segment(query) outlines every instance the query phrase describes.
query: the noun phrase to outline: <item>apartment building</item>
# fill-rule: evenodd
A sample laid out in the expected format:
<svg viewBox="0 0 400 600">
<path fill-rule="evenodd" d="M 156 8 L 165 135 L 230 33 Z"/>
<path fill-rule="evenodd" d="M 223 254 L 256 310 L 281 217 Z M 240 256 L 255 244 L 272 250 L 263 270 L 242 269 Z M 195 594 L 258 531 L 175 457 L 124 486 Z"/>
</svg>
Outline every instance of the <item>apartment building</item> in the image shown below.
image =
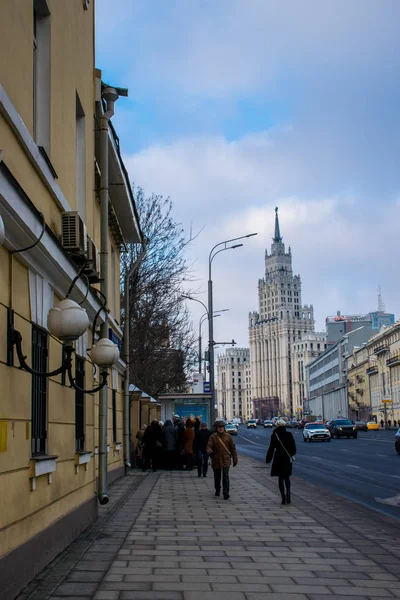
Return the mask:
<svg viewBox="0 0 400 600">
<path fill-rule="evenodd" d="M 251 396 L 251 380 L 250 357 L 249 349 L 245 348 L 231 348 L 226 350 L 223 354 L 219 355 L 217 361 L 217 385 L 218 415 L 223 417 L 229 420 L 235 417 L 240 417 L 244 419 L 251 418 L 253 414 L 253 408 Z"/>
</svg>

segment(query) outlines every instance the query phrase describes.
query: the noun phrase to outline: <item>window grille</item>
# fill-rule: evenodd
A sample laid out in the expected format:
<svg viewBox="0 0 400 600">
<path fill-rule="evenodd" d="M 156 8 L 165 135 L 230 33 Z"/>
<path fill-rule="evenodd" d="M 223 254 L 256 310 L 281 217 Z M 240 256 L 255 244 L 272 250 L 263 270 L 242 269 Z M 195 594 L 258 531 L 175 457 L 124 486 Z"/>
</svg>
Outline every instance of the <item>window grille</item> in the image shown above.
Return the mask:
<svg viewBox="0 0 400 600">
<path fill-rule="evenodd" d="M 85 442 L 85 397 L 84 393 L 78 390 L 75 390 L 75 429 L 76 449 L 77 451 L 84 450 Z M 84 389 L 85 377 L 85 361 L 83 358 L 76 356 L 76 362 L 75 381 L 78 387 Z"/>
<path fill-rule="evenodd" d="M 32 375 L 32 395 L 31 402 L 32 406 L 31 427 L 31 445 L 32 455 L 46 454 L 47 424 L 47 378 L 36 375 Z M 34 325 L 32 328 L 32 368 L 37 371 L 46 373 L 48 352 L 47 345 L 47 333 Z"/>
</svg>

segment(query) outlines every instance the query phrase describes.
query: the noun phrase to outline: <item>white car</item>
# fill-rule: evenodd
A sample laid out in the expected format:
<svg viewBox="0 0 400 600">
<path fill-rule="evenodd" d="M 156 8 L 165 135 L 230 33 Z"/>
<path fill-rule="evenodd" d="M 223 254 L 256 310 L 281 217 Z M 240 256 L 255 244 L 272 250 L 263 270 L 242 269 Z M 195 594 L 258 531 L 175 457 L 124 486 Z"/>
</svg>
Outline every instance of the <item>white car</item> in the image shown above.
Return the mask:
<svg viewBox="0 0 400 600">
<path fill-rule="evenodd" d="M 330 432 L 323 423 L 307 423 L 303 430 L 303 438 L 304 442 L 318 440 L 331 442 L 331 436 Z"/>
<path fill-rule="evenodd" d="M 252 420 L 248 420 L 247 425 L 247 429 L 252 428 L 258 429 L 257 428 L 257 421 L 254 419 L 250 419 Z"/>
</svg>

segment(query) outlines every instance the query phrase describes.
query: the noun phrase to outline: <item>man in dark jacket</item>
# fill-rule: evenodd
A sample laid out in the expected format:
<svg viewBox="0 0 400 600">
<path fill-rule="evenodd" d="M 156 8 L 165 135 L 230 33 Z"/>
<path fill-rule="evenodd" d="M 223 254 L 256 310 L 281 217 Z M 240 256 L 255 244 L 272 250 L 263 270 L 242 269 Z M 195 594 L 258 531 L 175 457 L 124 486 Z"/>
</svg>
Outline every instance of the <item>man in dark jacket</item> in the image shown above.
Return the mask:
<svg viewBox="0 0 400 600">
<path fill-rule="evenodd" d="M 195 431 L 194 446 L 194 451 L 197 457 L 198 477 L 201 477 L 202 473 L 204 478 L 207 476 L 208 466 L 208 454 L 206 453 L 206 449 L 211 432 L 207 427 L 207 423 L 202 422 L 200 427 L 201 428 Z"/>
<path fill-rule="evenodd" d="M 270 444 L 266 457 L 266 464 L 270 463 L 273 459 L 271 471 L 271 476 L 278 476 L 278 483 L 283 505 L 291 503 L 291 486 L 290 477 L 292 473 L 292 467 L 293 457 L 296 453 L 296 445 L 292 434 L 286 431 L 286 423 L 283 419 L 279 419 L 276 424 L 276 428 L 273 432 L 271 437 Z"/>
<path fill-rule="evenodd" d="M 171 420 L 167 420 L 164 427 L 163 434 L 163 445 L 165 452 L 165 462 L 167 470 L 172 470 L 175 464 L 177 443 L 177 433 L 175 428 Z"/>
</svg>

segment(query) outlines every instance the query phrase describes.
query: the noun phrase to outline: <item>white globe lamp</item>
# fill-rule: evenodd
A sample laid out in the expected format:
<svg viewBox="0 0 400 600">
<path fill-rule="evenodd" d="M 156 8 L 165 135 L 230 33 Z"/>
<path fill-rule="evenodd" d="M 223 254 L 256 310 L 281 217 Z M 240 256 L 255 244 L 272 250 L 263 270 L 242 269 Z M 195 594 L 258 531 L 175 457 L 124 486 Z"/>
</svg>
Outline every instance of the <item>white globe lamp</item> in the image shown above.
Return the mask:
<svg viewBox="0 0 400 600">
<path fill-rule="evenodd" d="M 106 338 L 102 338 L 93 345 L 91 352 L 91 357 L 94 363 L 102 370 L 108 369 L 109 368 L 116 364 L 119 358 L 119 350 L 117 346 L 110 340 Z"/>
<path fill-rule="evenodd" d="M 55 307 L 49 311 L 47 323 L 50 333 L 65 343 L 71 343 L 76 340 L 88 329 L 89 323 L 89 319 L 86 310 L 70 299 L 64 299 Z"/>
</svg>

